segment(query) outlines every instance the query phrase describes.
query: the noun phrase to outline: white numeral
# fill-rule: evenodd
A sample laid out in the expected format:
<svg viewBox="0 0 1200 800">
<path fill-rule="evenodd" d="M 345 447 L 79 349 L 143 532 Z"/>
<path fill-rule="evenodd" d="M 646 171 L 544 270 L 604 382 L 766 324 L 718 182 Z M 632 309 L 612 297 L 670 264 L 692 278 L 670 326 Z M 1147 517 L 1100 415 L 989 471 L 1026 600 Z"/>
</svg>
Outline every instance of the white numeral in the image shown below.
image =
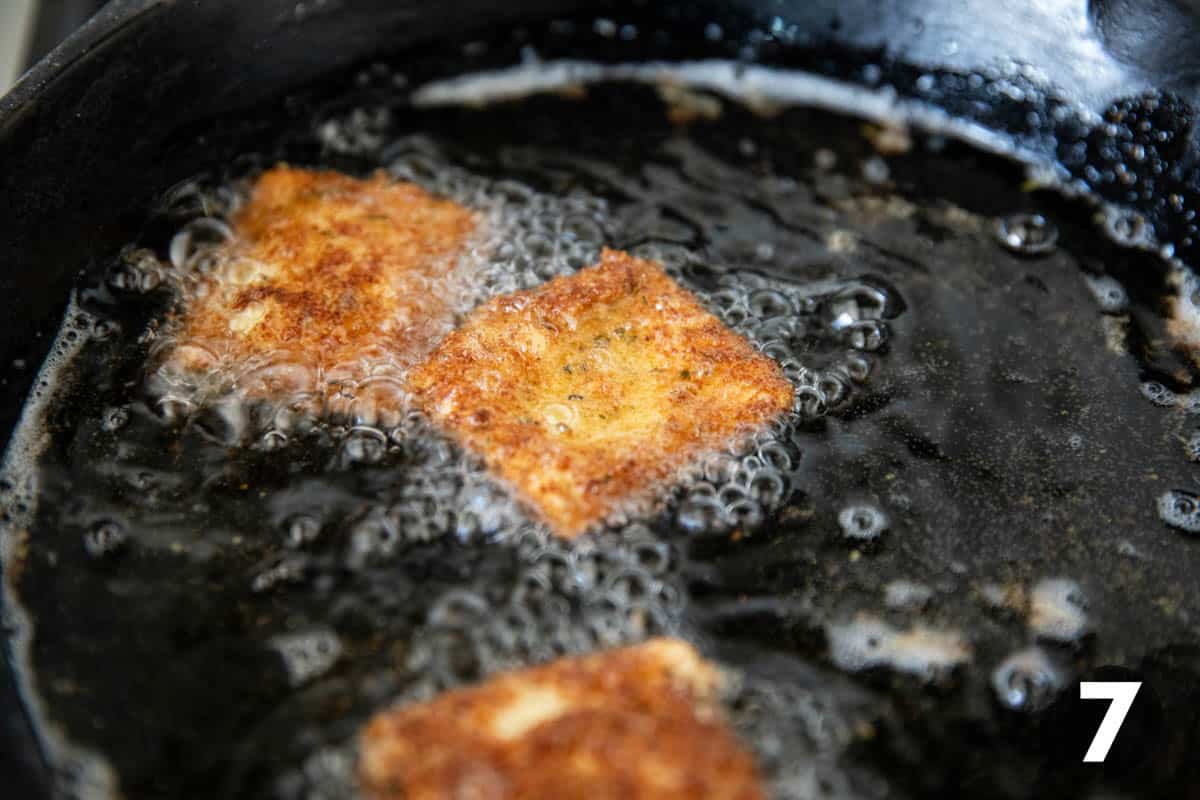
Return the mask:
<svg viewBox="0 0 1200 800">
<path fill-rule="evenodd" d="M 1109 699 L 1111 702 L 1083 759 L 1084 762 L 1103 762 L 1107 755 L 1132 705 L 1142 682 L 1089 682 L 1085 681 L 1080 683 L 1080 699 Z"/>
</svg>

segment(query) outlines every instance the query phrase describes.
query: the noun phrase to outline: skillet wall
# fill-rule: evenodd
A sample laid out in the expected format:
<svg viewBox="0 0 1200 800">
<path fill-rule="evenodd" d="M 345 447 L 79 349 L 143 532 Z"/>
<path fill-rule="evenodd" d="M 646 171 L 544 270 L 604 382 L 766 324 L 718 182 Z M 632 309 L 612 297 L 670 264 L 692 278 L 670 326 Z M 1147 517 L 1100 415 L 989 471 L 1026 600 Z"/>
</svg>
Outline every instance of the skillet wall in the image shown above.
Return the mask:
<svg viewBox="0 0 1200 800">
<path fill-rule="evenodd" d="M 675 37 L 634 44 L 596 43 L 596 52 L 543 53 L 613 59 L 644 57 L 737 57 L 809 69 L 846 80 L 858 80 L 864 63 L 894 64 L 898 87 L 922 74 L 907 63 L 964 73 L 1016 61 L 1030 66 L 1057 94 L 1099 114 L 1120 98 L 1164 89 L 1180 100 L 1171 107 L 1174 142 L 1167 171 L 1174 182 L 1200 186 L 1190 107 L 1200 69 L 1200 39 L 1195 22 L 1199 0 L 913 0 L 907 3 L 872 0 L 709 0 L 691 3 L 535 0 L 510 4 L 475 0 L 291 0 L 114 0 L 101 14 L 39 64 L 0 104 L 0 363 L 0 447 L 7 439 L 61 318 L 68 290 L 76 274 L 136 235 L 148 205 L 166 187 L 208 166 L 224 163 L 263 131 L 261 111 L 237 123 L 239 110 L 268 107 L 281 95 L 327 73 L 383 54 L 488 27 L 586 12 L 622 19 L 652 19 Z M 0 770 L 17 796 L 33 796 L 40 758 L 0 662 Z M 963 90 L 927 98 L 986 126 L 1023 136 L 1026 146 L 1053 158 L 1061 144 L 1028 122 L 1025 107 Z M 1139 203 L 1156 223 L 1154 197 L 1165 188 L 1153 178 Z M 711 20 L 731 34 L 721 43 L 709 41 L 702 32 Z M 28 792 L 15 776 L 30 775 Z"/>
</svg>

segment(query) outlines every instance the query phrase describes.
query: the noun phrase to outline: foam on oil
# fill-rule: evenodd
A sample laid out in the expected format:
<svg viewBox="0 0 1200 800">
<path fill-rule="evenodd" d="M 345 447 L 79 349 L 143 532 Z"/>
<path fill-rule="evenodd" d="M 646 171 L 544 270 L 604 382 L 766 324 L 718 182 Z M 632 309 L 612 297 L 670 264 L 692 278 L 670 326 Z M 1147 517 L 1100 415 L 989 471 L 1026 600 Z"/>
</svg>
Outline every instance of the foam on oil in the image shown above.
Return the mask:
<svg viewBox="0 0 1200 800">
<path fill-rule="evenodd" d="M 30 651 L 35 631 L 33 620 L 18 600 L 15 586 L 33 528 L 39 493 L 39 462 L 52 442 L 44 420 L 58 393 L 68 390 L 73 381 L 72 363 L 96 331 L 107 336 L 107 327 L 79 308 L 75 294 L 68 301 L 63 321 L 14 430 L 0 468 L 0 501 L 4 506 L 0 535 L 0 561 L 3 565 L 4 602 L 0 604 L 0 612 L 9 645 L 5 654 L 14 668 L 22 701 L 45 753 L 56 765 L 55 790 L 66 798 L 111 797 L 117 792 L 118 778 L 102 755 L 74 742 L 46 710 L 32 665 Z"/>
</svg>

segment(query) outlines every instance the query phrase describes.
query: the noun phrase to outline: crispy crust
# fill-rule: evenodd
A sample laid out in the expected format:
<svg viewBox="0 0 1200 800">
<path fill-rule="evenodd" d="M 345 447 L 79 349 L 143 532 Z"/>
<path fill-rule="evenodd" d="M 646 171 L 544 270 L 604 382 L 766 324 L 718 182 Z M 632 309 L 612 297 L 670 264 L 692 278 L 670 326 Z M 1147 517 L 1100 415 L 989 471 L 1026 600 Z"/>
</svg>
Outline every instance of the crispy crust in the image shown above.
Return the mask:
<svg viewBox="0 0 1200 800">
<path fill-rule="evenodd" d="M 424 704 L 381 713 L 371 720 L 360 737 L 359 777 L 366 795 L 377 800 L 437 800 L 466 797 L 488 800 L 548 798 L 628 798 L 632 800 L 676 797 L 740 800 L 760 800 L 764 795 L 753 759 L 721 722 L 717 700 L 719 675 L 690 645 L 675 639 L 657 639 L 643 644 L 497 676 L 478 686 L 452 691 Z"/>
<path fill-rule="evenodd" d="M 487 462 L 488 468 L 516 489 L 558 535 L 571 537 L 610 516 L 619 506 L 644 503 L 697 454 L 727 446 L 737 433 L 761 426 L 792 407 L 793 388 L 777 365 L 720 322 L 653 263 L 606 248 L 599 264 L 531 290 L 498 298 L 480 308 L 410 374 L 410 385 L 426 413 Z"/>
<path fill-rule="evenodd" d="M 394 181 L 381 173 L 364 181 L 334 172 L 276 166 L 257 179 L 247 204 L 231 219 L 235 237 L 219 251 L 216 268 L 191 291 L 169 366 L 187 372 L 232 370 L 266 361 L 288 365 L 257 381 L 245 377 L 241 388 L 256 396 L 317 389 L 318 380 L 359 379 L 371 360 L 404 365 L 425 354 L 453 323 L 452 293 L 441 285 L 477 224 L 472 212 L 448 200 L 434 198 L 413 184 Z"/>
</svg>

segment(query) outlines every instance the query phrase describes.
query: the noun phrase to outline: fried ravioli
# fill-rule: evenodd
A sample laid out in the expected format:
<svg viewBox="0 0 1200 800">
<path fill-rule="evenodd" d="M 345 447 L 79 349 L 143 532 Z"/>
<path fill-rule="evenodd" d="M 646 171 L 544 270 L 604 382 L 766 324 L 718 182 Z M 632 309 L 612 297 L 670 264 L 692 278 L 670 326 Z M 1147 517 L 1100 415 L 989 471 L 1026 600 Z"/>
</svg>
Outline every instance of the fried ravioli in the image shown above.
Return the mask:
<svg viewBox="0 0 1200 800">
<path fill-rule="evenodd" d="M 493 677 L 479 686 L 451 691 L 427 703 L 381 713 L 368 723 L 360 738 L 359 778 L 366 795 L 375 800 L 437 800 L 466 797 L 478 800 L 532 800 L 536 798 L 641 799 L 682 797 L 739 800 L 759 800 L 765 796 L 753 758 L 721 722 L 717 699 L 721 676 L 688 644 L 675 639 L 657 639 L 638 646 L 608 651 Z"/>
<path fill-rule="evenodd" d="M 698 455 L 728 446 L 739 434 L 760 427 L 792 407 L 793 388 L 778 366 L 708 312 L 654 263 L 606 248 L 598 264 L 531 290 L 499 297 L 478 309 L 410 374 L 410 384 L 424 411 L 477 455 L 561 536 L 576 536 L 620 510 L 643 507 Z"/>
<path fill-rule="evenodd" d="M 175 345 L 165 361 L 168 369 L 185 376 L 208 375 L 255 398 L 299 392 L 321 392 L 381 374 L 398 373 L 427 352 L 453 326 L 457 289 L 461 280 L 459 260 L 477 224 L 474 213 L 453 202 L 433 197 L 414 184 L 394 181 L 381 173 L 364 180 L 337 173 L 278 166 L 258 177 L 247 203 L 231 218 L 234 237 L 217 250 L 214 268 L 185 291 L 185 308 Z"/>
</svg>

